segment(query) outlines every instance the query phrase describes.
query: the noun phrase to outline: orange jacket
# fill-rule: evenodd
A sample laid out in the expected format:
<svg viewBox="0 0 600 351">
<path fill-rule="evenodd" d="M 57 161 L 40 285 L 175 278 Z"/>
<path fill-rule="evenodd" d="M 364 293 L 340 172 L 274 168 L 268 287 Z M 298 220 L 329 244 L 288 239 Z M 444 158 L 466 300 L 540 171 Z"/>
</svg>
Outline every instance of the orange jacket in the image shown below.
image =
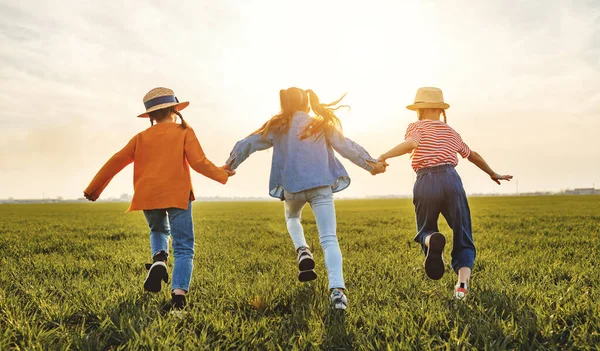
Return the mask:
<svg viewBox="0 0 600 351">
<path fill-rule="evenodd" d="M 228 181 L 228 173 L 207 159 L 192 128 L 181 128 L 181 124 L 173 123 L 159 123 L 134 136 L 125 147 L 108 160 L 96 175 L 84 192 L 96 200 L 115 175 L 130 163 L 134 162 L 134 195 L 128 211 L 158 209 L 174 207 L 175 208 L 187 209 L 189 200 L 195 200 L 192 187 L 189 166 L 199 173 L 223 184 Z"/>
</svg>

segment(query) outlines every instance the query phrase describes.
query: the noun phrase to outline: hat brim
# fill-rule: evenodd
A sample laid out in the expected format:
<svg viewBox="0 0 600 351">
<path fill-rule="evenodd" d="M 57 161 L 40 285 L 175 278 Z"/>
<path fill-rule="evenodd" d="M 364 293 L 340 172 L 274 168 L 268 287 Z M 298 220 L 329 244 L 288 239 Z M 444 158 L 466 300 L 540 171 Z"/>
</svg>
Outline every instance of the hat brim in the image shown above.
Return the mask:
<svg viewBox="0 0 600 351">
<path fill-rule="evenodd" d="M 429 108 L 442 109 L 447 109 L 451 106 L 450 105 L 446 103 L 436 102 L 423 102 L 419 103 L 416 103 L 406 106 L 407 109 L 415 111 L 419 109 Z"/>
<path fill-rule="evenodd" d="M 166 103 L 154 106 L 149 109 L 145 112 L 137 116 L 137 117 L 142 118 L 147 118 L 149 117 L 149 113 L 157 110 L 174 106 L 177 111 L 180 111 L 186 108 L 189 104 L 189 102 L 185 101 L 187 102 L 182 102 L 176 103 L 174 102 Z"/>
</svg>

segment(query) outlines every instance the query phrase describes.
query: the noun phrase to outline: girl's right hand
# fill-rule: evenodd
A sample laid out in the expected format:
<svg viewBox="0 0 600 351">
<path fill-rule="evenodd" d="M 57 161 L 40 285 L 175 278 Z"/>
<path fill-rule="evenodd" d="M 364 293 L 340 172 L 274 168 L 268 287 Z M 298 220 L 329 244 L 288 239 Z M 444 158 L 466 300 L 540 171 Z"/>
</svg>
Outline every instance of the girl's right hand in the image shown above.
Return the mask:
<svg viewBox="0 0 600 351">
<path fill-rule="evenodd" d="M 89 201 L 95 201 L 92 197 L 92 196 L 84 192 L 84 197 Z"/>
<path fill-rule="evenodd" d="M 490 176 L 493 181 L 500 185 L 500 180 L 504 180 L 509 181 L 514 177 L 511 175 L 501 175 L 497 173 L 495 173 Z"/>
</svg>

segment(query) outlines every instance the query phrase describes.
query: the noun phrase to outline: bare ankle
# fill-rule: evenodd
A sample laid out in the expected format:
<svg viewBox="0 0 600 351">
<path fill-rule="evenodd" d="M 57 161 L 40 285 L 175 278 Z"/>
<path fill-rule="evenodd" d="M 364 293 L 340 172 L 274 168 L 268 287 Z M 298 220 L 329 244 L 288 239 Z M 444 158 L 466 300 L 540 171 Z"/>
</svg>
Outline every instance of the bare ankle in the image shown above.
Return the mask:
<svg viewBox="0 0 600 351">
<path fill-rule="evenodd" d="M 175 295 L 186 295 L 186 291 L 182 289 L 177 288 L 172 291 L 172 293 Z"/>
</svg>

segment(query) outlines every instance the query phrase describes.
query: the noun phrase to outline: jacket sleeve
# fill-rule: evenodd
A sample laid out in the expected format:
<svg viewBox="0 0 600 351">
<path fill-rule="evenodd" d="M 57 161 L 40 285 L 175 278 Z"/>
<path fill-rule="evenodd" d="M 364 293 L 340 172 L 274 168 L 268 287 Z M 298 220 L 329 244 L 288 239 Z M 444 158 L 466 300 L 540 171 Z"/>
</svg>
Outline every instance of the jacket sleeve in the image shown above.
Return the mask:
<svg viewBox="0 0 600 351">
<path fill-rule="evenodd" d="M 372 171 L 374 168 L 365 161 L 368 161 L 375 163 L 377 162 L 363 147 L 346 137 L 336 128 L 334 128 L 328 140 L 333 149 L 343 157 L 349 160 L 358 166 L 368 171 Z"/>
<path fill-rule="evenodd" d="M 97 200 L 103 191 L 115 175 L 121 171 L 125 167 L 134 161 L 134 158 L 137 140 L 137 135 L 133 138 L 132 138 L 124 148 L 112 156 L 99 171 L 85 190 L 84 193 L 90 195 L 94 201 Z"/>
<path fill-rule="evenodd" d="M 206 156 L 194 132 L 190 127 L 186 135 L 184 148 L 186 159 L 193 170 L 211 179 L 226 185 L 228 179 L 228 175 L 226 171 L 214 165 Z"/>
<path fill-rule="evenodd" d="M 237 142 L 234 147 L 230 153 L 230 156 L 226 162 L 226 164 L 235 170 L 236 168 L 254 152 L 267 149 L 273 146 L 273 141 L 270 136 L 264 137 L 260 134 L 252 134 L 246 138 Z"/>
</svg>

